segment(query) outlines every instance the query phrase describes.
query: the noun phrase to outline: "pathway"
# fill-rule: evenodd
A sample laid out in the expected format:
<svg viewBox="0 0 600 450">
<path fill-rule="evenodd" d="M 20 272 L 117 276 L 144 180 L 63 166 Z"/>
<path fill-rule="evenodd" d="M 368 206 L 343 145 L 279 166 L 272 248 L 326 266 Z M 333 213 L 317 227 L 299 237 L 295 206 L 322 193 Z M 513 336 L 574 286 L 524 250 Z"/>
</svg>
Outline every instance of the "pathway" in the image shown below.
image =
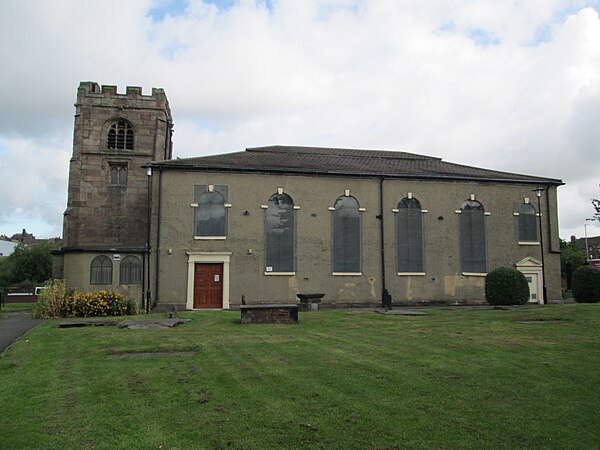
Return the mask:
<svg viewBox="0 0 600 450">
<path fill-rule="evenodd" d="M 3 312 L 2 314 L 5 318 L 0 320 L 0 356 L 18 339 L 28 331 L 37 325 L 42 322 L 42 320 L 32 319 L 30 312 Z"/>
</svg>

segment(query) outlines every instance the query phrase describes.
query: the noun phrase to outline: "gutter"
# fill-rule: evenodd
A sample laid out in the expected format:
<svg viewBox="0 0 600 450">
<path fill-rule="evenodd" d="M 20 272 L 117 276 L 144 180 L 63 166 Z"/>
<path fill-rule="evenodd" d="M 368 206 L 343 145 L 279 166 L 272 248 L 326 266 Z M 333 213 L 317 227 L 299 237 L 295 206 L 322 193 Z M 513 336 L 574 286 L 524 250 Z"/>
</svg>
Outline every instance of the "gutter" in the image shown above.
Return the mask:
<svg viewBox="0 0 600 450">
<path fill-rule="evenodd" d="M 214 172 L 213 171 L 225 172 L 277 174 L 316 175 L 341 176 L 374 177 L 379 177 L 403 179 L 414 179 L 452 181 L 493 182 L 495 183 L 526 184 L 539 185 L 540 183 L 560 186 L 565 184 L 562 180 L 545 178 L 513 179 L 490 177 L 481 177 L 453 175 L 407 174 L 409 173 L 400 174 L 378 173 L 350 172 L 307 170 L 281 169 L 275 168 L 268 169 L 260 168 L 242 168 L 226 166 L 196 166 L 183 163 L 180 164 L 174 163 L 163 165 L 159 163 L 153 163 L 153 167 L 160 167 L 165 170 L 184 170 Z M 175 162 L 178 160 L 169 160 Z"/>
<path fill-rule="evenodd" d="M 162 186 L 162 171 L 160 167 L 158 167 L 159 173 L 158 195 L 157 202 L 157 234 L 155 251 L 156 255 L 155 276 L 155 290 L 154 301 L 151 309 L 155 308 L 158 303 L 159 299 L 159 285 L 160 249 L 161 227 Z"/>
<path fill-rule="evenodd" d="M 146 252 L 146 247 L 128 247 L 116 248 L 112 247 L 86 246 L 81 246 L 79 247 L 62 247 L 59 249 L 52 250 L 52 255 L 58 255 L 70 253 L 138 253 L 142 254 Z"/>
<path fill-rule="evenodd" d="M 550 253 L 555 254 L 562 254 L 559 245 L 559 250 L 555 250 L 552 237 L 551 218 L 550 209 L 550 199 L 549 190 L 550 186 L 549 184 L 545 190 L 546 204 L 546 208 L 547 212 L 546 216 L 548 239 L 548 249 Z"/>
<path fill-rule="evenodd" d="M 384 218 L 384 198 L 383 200 L 384 191 L 383 186 L 385 177 L 381 176 L 379 181 L 380 207 L 380 213 L 377 217 L 380 222 L 380 233 L 381 255 L 381 269 L 382 291 L 382 307 L 387 310 L 392 308 L 392 299 L 386 287 L 385 252 L 385 241 Z"/>
</svg>

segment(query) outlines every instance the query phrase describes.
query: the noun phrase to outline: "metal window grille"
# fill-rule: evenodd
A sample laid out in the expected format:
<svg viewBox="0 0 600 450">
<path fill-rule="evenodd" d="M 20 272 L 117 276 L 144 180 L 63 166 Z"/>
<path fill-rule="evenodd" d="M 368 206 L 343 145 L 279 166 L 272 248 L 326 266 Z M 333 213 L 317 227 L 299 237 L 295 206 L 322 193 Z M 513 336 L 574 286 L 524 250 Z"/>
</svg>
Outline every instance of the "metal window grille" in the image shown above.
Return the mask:
<svg viewBox="0 0 600 450">
<path fill-rule="evenodd" d="M 295 213 L 293 200 L 287 194 L 275 194 L 268 200 L 265 216 L 266 252 L 266 270 L 274 272 L 294 272 L 295 266 Z"/>
<path fill-rule="evenodd" d="M 483 273 L 487 272 L 486 255 L 485 218 L 483 205 L 479 202 L 474 200 L 468 200 L 461 206 L 461 214 L 460 218 L 461 222 L 460 236 L 461 248 L 461 268 L 462 272 L 477 273 Z"/>
<path fill-rule="evenodd" d="M 132 256 L 127 256 L 121 261 L 120 266 L 120 284 L 141 284 L 142 272 L 142 266 L 141 262 L 138 257 Z"/>
<path fill-rule="evenodd" d="M 215 191 L 202 193 L 197 200 L 198 206 L 196 210 L 196 225 L 195 236 L 226 236 L 226 217 L 225 200 L 222 194 Z"/>
<path fill-rule="evenodd" d="M 112 284 L 112 261 L 107 257 L 103 255 L 99 255 L 92 260 L 90 268 L 90 284 L 94 285 L 97 284 L 104 285 L 108 285 Z"/>
<path fill-rule="evenodd" d="M 518 215 L 519 241 L 530 241 L 534 242 L 538 241 L 538 231 L 535 207 L 530 204 L 521 204 L 518 210 L 519 216 Z"/>
<path fill-rule="evenodd" d="M 415 272 L 419 273 L 424 271 L 423 251 L 423 231 L 421 205 L 417 199 L 413 198 L 403 198 L 398 205 L 398 211 L 396 221 L 397 245 L 397 264 L 398 272 Z"/>
<path fill-rule="evenodd" d="M 351 273 L 357 273 L 361 271 L 361 225 L 359 208 L 359 204 L 355 198 L 343 196 L 337 199 L 334 205 L 333 218 L 333 271 L 342 273 L 346 272 Z"/>
</svg>

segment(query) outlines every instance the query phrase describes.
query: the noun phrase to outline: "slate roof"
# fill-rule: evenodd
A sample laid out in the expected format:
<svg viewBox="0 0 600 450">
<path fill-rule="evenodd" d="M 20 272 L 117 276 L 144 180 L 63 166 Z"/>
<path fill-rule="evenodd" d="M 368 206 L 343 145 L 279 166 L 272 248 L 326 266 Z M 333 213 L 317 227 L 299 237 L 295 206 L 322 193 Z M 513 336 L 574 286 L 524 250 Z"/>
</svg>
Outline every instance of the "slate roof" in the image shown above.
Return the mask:
<svg viewBox="0 0 600 450">
<path fill-rule="evenodd" d="M 149 165 L 169 170 L 194 170 L 275 173 L 368 176 L 381 176 L 397 178 L 403 178 L 486 181 L 548 184 L 559 185 L 563 184 L 561 180 L 484 169 L 446 162 L 440 158 L 398 151 L 285 146 L 270 146 L 266 147 L 250 148 L 240 152 L 155 162 Z"/>
</svg>

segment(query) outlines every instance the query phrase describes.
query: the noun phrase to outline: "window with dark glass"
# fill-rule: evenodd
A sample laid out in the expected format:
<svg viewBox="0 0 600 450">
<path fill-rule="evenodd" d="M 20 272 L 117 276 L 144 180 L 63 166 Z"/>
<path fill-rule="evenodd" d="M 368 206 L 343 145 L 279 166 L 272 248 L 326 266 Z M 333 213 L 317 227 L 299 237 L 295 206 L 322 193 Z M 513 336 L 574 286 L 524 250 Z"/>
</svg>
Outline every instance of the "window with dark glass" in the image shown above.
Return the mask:
<svg viewBox="0 0 600 450">
<path fill-rule="evenodd" d="M 142 272 L 142 265 L 140 259 L 134 256 L 127 256 L 121 261 L 120 266 L 120 284 L 141 284 Z"/>
<path fill-rule="evenodd" d="M 109 128 L 108 132 L 107 147 L 108 149 L 127 150 L 133 150 L 134 146 L 134 135 L 133 128 L 128 121 L 122 119 L 113 123 Z"/>
<path fill-rule="evenodd" d="M 294 204 L 292 198 L 286 194 L 275 194 L 268 200 L 265 216 L 266 258 L 266 272 L 295 272 L 295 215 Z"/>
<path fill-rule="evenodd" d="M 204 192 L 197 197 L 197 205 L 195 223 L 195 236 L 202 237 L 217 237 L 226 236 L 226 215 L 225 200 L 222 194 L 213 190 Z"/>
<path fill-rule="evenodd" d="M 538 234 L 536 216 L 536 211 L 533 205 L 525 203 L 519 206 L 518 213 L 519 241 L 530 242 L 538 242 Z"/>
<path fill-rule="evenodd" d="M 355 198 L 348 196 L 338 197 L 334 205 L 333 216 L 333 272 L 342 273 L 361 273 L 361 225 L 359 208 L 359 204 Z"/>
<path fill-rule="evenodd" d="M 461 207 L 460 228 L 461 262 L 461 268 L 462 272 L 475 273 L 485 273 L 487 269 L 486 262 L 485 216 L 483 205 L 479 202 L 475 200 L 466 200 Z"/>
<path fill-rule="evenodd" d="M 422 213 L 421 206 L 418 200 L 414 198 L 404 198 L 399 203 L 396 218 L 397 256 L 397 266 L 398 272 L 405 273 L 420 273 L 424 272 L 423 246 L 423 236 Z"/>
<path fill-rule="evenodd" d="M 112 284 L 112 262 L 107 256 L 101 255 L 94 258 L 91 263 L 90 270 L 90 284 L 105 285 Z"/>
<path fill-rule="evenodd" d="M 127 185 L 127 177 L 128 171 L 127 164 L 118 164 L 110 163 L 110 184 L 114 185 L 125 186 Z"/>
</svg>

